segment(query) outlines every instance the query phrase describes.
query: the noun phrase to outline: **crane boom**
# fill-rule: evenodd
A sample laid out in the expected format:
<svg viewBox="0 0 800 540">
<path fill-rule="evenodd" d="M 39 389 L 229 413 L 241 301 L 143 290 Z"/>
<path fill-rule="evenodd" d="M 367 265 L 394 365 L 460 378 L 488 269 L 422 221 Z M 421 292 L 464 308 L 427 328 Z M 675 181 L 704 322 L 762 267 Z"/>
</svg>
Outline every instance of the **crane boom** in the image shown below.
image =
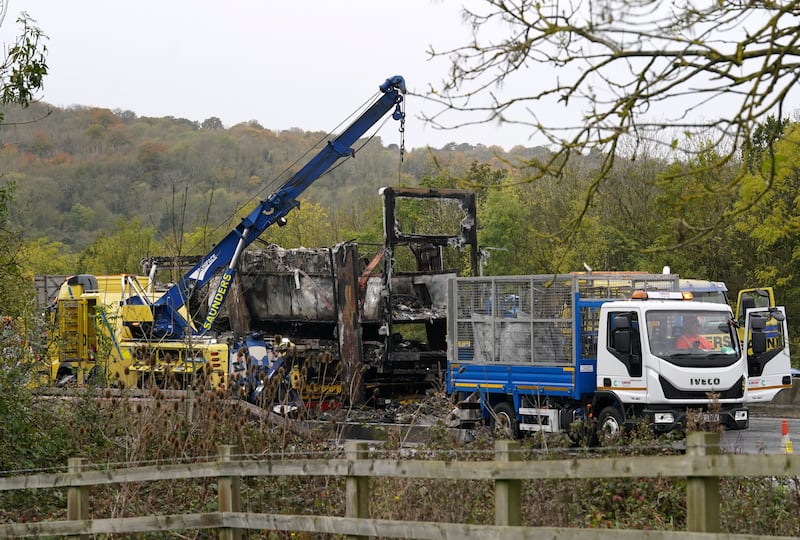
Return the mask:
<svg viewBox="0 0 800 540">
<path fill-rule="evenodd" d="M 179 312 L 193 292 L 206 284 L 224 268 L 215 292 L 211 298 L 208 314 L 200 327 L 193 332 L 202 335 L 211 330 L 229 293 L 240 254 L 269 227 L 282 219 L 294 208 L 299 206 L 298 196 L 341 159 L 354 156 L 354 150 L 350 147 L 387 113 L 394 108 L 393 119 L 403 121 L 405 114 L 401 106 L 406 87 L 403 77 L 394 75 L 378 87 L 383 94 L 340 134 L 332 140 L 304 166 L 277 190 L 264 200 L 248 215 L 198 263 L 163 295 L 151 304 L 153 315 L 151 335 L 161 337 L 182 337 L 192 331 L 191 325 Z"/>
</svg>

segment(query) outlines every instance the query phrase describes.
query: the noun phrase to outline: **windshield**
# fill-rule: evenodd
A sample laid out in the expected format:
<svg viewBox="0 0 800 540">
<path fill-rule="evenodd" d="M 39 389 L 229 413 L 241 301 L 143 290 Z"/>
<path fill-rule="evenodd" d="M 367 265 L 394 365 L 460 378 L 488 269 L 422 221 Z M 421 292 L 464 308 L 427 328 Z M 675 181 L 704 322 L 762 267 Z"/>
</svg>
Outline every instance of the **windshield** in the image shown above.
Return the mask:
<svg viewBox="0 0 800 540">
<path fill-rule="evenodd" d="M 679 365 L 688 366 L 696 365 L 713 366 L 729 365 L 739 359 L 738 344 L 734 330 L 729 321 L 730 315 L 721 311 L 672 310 L 670 311 L 649 311 L 646 316 L 650 349 L 652 353 L 664 359 Z"/>
<path fill-rule="evenodd" d="M 724 304 L 728 304 L 726 296 L 724 292 L 720 290 L 714 291 L 692 292 L 694 301 L 715 303 Z"/>
</svg>

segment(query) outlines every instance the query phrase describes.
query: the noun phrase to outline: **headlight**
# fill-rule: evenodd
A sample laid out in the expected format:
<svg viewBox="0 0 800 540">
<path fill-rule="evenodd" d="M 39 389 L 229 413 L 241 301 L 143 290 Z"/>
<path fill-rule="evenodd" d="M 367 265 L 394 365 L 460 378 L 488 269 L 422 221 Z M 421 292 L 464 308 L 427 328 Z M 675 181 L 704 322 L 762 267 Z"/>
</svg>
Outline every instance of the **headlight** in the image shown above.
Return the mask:
<svg viewBox="0 0 800 540">
<path fill-rule="evenodd" d="M 739 410 L 734 412 L 734 419 L 737 421 L 746 421 L 748 418 L 748 411 L 746 410 Z"/>
<path fill-rule="evenodd" d="M 674 423 L 674 417 L 673 413 L 668 412 L 666 413 L 655 413 L 654 418 L 655 423 L 659 424 L 660 423 L 670 423 L 668 424 Z"/>
</svg>

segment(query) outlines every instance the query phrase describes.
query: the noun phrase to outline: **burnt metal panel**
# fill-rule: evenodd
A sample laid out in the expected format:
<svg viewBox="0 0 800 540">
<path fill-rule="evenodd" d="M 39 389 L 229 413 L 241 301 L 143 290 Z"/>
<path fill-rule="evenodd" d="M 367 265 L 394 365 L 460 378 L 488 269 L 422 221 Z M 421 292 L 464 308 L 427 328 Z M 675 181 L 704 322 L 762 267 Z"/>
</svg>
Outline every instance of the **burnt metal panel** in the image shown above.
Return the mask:
<svg viewBox="0 0 800 540">
<path fill-rule="evenodd" d="M 342 379 L 345 383 L 343 387 L 344 398 L 353 404 L 361 404 L 364 400 L 363 359 L 363 348 L 359 314 L 359 261 L 357 245 L 350 243 L 336 245 L 333 250 L 333 265 L 336 270 L 336 304 L 338 308 L 338 324 L 339 350 L 342 367 Z"/>
<path fill-rule="evenodd" d="M 358 253 L 367 246 L 348 241 L 331 248 L 309 248 L 286 249 L 273 245 L 261 250 L 247 249 L 237 265 L 243 300 L 234 310 L 249 319 L 251 329 L 280 333 L 302 344 L 309 353 L 320 350 L 323 340 L 338 359 L 341 371 L 343 399 L 357 405 L 365 400 L 365 385 L 377 383 L 393 388 L 410 383 L 417 384 L 436 377 L 446 358 L 447 280 L 457 275 L 478 275 L 475 193 L 459 190 L 400 188 L 383 188 L 385 240 L 377 252 Z M 399 198 L 453 200 L 458 210 L 446 213 L 456 219 L 442 221 L 447 233 L 420 234 L 401 230 L 395 218 L 396 204 Z M 469 249 L 469 270 L 445 269 L 446 264 L 462 265 L 463 258 L 453 253 Z M 400 246 L 408 246 L 413 256 L 396 250 Z M 241 320 L 232 321 L 233 326 L 244 327 Z M 398 271 L 411 265 L 412 271 Z M 401 264 L 396 264 L 395 256 L 401 257 Z M 424 328 L 424 338 L 417 329 Z"/>
<path fill-rule="evenodd" d="M 332 323 L 336 321 L 336 304 L 333 263 L 330 248 L 303 249 L 286 249 L 272 246 L 265 250 L 249 250 L 244 252 L 239 262 L 239 275 L 246 293 L 246 301 L 250 317 L 258 321 L 326 321 Z"/>
</svg>

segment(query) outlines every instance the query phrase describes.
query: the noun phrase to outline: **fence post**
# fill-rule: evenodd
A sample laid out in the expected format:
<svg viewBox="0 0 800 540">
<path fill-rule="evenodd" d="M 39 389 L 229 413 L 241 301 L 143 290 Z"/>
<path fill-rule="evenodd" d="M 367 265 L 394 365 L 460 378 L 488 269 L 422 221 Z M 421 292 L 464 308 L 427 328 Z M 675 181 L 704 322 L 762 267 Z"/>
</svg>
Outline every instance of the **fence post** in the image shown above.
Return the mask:
<svg viewBox="0 0 800 540">
<path fill-rule="evenodd" d="M 346 517 L 357 518 L 369 518 L 369 477 L 365 477 L 348 475 L 346 478 L 346 506 L 345 513 Z M 352 460 L 365 459 L 368 454 L 368 448 L 367 443 L 349 440 L 345 442 L 345 452 L 347 460 Z M 349 540 L 358 540 L 367 538 L 362 536 L 350 536 L 345 537 Z"/>
<path fill-rule="evenodd" d="M 237 476 L 220 476 L 218 479 L 218 508 L 219 512 L 240 512 L 240 478 Z M 218 450 L 219 462 L 230 462 L 236 446 L 231 445 L 219 445 Z M 241 530 L 230 528 L 221 528 L 219 534 L 220 540 L 241 540 Z"/>
<path fill-rule="evenodd" d="M 89 516 L 88 508 L 89 494 L 89 486 L 76 486 L 68 488 L 67 499 L 67 519 L 71 521 L 88 520 Z M 68 458 L 68 473 L 80 473 L 88 461 L 84 458 Z M 84 539 L 88 539 L 90 535 L 80 535 L 79 538 Z"/>
<path fill-rule="evenodd" d="M 521 480 L 497 479 L 495 483 L 495 525 L 518 526 L 522 525 L 521 512 Z M 495 460 L 500 463 L 520 460 L 520 446 L 518 442 L 505 440 L 495 441 Z"/>
<path fill-rule="evenodd" d="M 700 476 L 687 476 L 687 530 L 691 532 L 705 532 L 716 533 L 720 532 L 720 510 L 719 477 Z M 719 454 L 719 447 L 720 435 L 716 432 L 691 432 L 686 434 L 686 456 L 702 456 Z M 694 466 L 690 470 L 697 470 Z"/>
</svg>

